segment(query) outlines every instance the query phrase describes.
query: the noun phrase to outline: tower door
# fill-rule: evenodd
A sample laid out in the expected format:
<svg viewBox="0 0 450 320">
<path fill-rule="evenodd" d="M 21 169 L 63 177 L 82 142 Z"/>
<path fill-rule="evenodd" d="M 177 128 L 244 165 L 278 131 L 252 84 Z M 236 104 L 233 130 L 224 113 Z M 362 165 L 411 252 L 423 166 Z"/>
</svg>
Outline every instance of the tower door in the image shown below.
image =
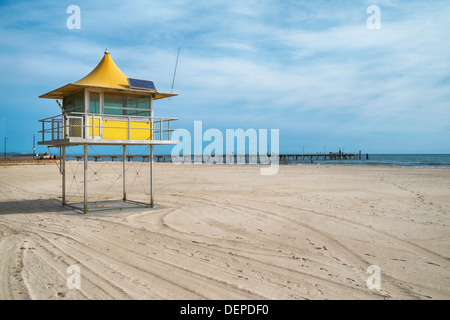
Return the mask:
<svg viewBox="0 0 450 320">
<path fill-rule="evenodd" d="M 103 130 L 102 129 L 102 118 L 103 117 L 90 114 L 88 117 L 88 121 L 87 121 L 89 129 L 88 135 L 90 138 L 97 139 L 101 139 L 102 137 Z"/>
</svg>

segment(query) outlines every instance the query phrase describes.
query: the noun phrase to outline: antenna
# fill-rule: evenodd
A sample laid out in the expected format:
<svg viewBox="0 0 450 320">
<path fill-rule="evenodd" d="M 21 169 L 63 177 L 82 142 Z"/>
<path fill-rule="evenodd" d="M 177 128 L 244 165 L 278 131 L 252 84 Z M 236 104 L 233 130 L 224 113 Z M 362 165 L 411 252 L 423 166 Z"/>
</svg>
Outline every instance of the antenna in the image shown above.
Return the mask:
<svg viewBox="0 0 450 320">
<path fill-rule="evenodd" d="M 173 90 L 175 79 L 177 68 L 179 56 L 180 51 L 180 47 L 179 45 L 177 56 L 176 63 L 174 71 L 173 79 L 172 84 L 171 91 L 170 93 L 174 92 L 173 91 Z"/>
</svg>

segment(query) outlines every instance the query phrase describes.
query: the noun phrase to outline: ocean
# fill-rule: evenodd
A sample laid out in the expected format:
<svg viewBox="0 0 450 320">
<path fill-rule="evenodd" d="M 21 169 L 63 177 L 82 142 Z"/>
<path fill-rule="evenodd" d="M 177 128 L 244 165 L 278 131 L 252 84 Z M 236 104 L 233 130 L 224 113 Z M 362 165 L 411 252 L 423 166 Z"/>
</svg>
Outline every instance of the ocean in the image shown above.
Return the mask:
<svg viewBox="0 0 450 320">
<path fill-rule="evenodd" d="M 321 160 L 323 159 L 316 160 L 314 159 L 312 163 L 308 160 L 292 161 L 288 161 L 287 164 L 300 165 L 345 165 L 368 166 L 380 166 L 403 167 L 450 167 L 450 154 L 369 154 L 369 159 L 365 160 L 365 154 L 362 155 L 363 160 Z"/>
<path fill-rule="evenodd" d="M 296 160 L 280 161 L 280 165 L 325 165 L 368 166 L 379 166 L 402 167 L 446 167 L 450 168 L 450 154 L 369 154 L 366 160 L 366 154 L 362 154 L 362 160 L 323 160 L 319 153 L 319 159 L 315 159 L 315 155 L 312 162 L 306 156 L 304 160 L 294 161 Z M 92 161 L 96 160 L 101 161 L 112 161 L 111 156 L 101 156 L 101 158 L 95 159 L 94 156 L 89 155 L 88 160 Z M 155 161 L 171 162 L 170 156 L 159 156 L 155 153 Z M 139 162 L 143 161 L 148 162 L 148 154 L 144 159 L 142 156 L 135 154 L 131 161 Z M 76 160 L 75 156 L 67 154 L 68 160 Z M 122 157 L 116 155 L 115 161 L 122 162 Z M 78 160 L 82 161 L 82 156 L 78 155 Z"/>
</svg>

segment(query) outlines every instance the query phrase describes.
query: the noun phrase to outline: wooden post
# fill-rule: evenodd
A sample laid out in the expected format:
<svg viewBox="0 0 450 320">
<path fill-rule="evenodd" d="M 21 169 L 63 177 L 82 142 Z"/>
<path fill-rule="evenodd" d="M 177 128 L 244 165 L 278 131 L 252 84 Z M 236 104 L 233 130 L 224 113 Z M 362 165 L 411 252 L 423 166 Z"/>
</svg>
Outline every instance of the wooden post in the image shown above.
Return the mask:
<svg viewBox="0 0 450 320">
<path fill-rule="evenodd" d="M 66 184 L 65 186 L 66 181 L 65 177 L 66 173 L 66 148 L 64 145 L 62 148 L 62 154 L 60 160 L 61 160 L 61 164 L 62 182 L 62 206 L 65 206 L 66 202 L 65 198 Z"/>
<path fill-rule="evenodd" d="M 95 128 L 96 130 L 95 123 L 95 116 L 93 113 L 92 118 L 92 138 L 95 138 Z M 100 134 L 101 126 L 101 119 L 99 118 L 98 117 L 99 121 L 99 137 L 101 137 L 101 132 Z"/>
<path fill-rule="evenodd" d="M 123 145 L 123 201 L 125 202 L 127 198 L 126 193 L 126 145 Z"/>
<path fill-rule="evenodd" d="M 150 207 L 154 209 L 154 199 L 153 180 L 153 176 L 154 178 L 153 171 L 153 166 L 154 158 L 153 160 L 154 152 L 154 146 L 152 143 L 150 146 Z M 150 107 L 151 127 L 151 140 L 155 140 L 154 133 L 155 135 L 154 126 L 154 121 L 153 116 L 154 118 L 153 105 L 153 96 L 151 96 L 150 99 Z M 159 124 L 162 126 L 162 123 Z M 161 135 L 160 140 L 162 137 Z"/>
<path fill-rule="evenodd" d="M 129 115 L 127 118 L 127 140 L 130 140 L 131 136 L 131 121 Z"/>
<path fill-rule="evenodd" d="M 168 132 L 168 140 L 170 140 L 170 120 L 167 121 L 168 125 L 168 130 L 167 128 Z"/>
<path fill-rule="evenodd" d="M 87 179 L 88 161 L 88 148 L 87 144 L 84 144 L 84 214 L 87 214 L 88 212 L 87 199 L 87 193 L 88 189 L 87 188 L 88 183 Z"/>
<path fill-rule="evenodd" d="M 45 140 L 45 121 L 46 120 L 42 121 L 42 142 L 46 141 Z"/>
<path fill-rule="evenodd" d="M 150 177 L 150 198 L 151 196 L 150 203 L 150 207 L 153 208 L 154 208 L 154 199 L 153 180 L 153 165 L 154 159 L 153 161 L 154 151 L 154 147 L 152 144 L 150 147 Z"/>
<path fill-rule="evenodd" d="M 54 140 L 54 118 L 52 118 L 51 121 L 51 128 L 52 126 L 51 131 L 51 140 Z"/>
</svg>

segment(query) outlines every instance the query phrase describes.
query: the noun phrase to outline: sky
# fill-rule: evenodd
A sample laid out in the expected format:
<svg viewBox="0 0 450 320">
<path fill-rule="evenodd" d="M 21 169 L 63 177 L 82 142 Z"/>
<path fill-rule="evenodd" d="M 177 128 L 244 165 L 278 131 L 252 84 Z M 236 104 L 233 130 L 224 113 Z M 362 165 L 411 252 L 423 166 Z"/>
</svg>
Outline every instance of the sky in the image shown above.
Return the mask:
<svg viewBox="0 0 450 320">
<path fill-rule="evenodd" d="M 153 80 L 158 91 L 171 92 L 178 47 L 180 52 L 173 91 L 180 96 L 155 102 L 155 116 L 179 118 L 175 127 L 193 131 L 194 121 L 202 121 L 203 130 L 215 127 L 225 133 L 225 129 L 279 129 L 280 153 L 309 153 L 338 151 L 372 153 L 450 153 L 450 31 L 450 1 L 387 0 L 377 1 L 228 0 L 202 1 L 169 0 L 129 1 L 26 1 L 0 1 L 0 153 L 4 150 L 5 137 L 8 152 L 32 153 L 34 134 L 39 141 L 40 119 L 58 115 L 60 110 L 56 102 L 38 96 L 84 77 L 99 63 L 107 47 L 118 67 L 129 77 Z M 73 4 L 80 8 L 80 29 L 69 29 L 66 23 L 73 13 L 66 10 Z M 379 8 L 378 20 L 368 8 L 373 5 Z M 37 146 L 37 152 L 47 152 L 46 146 Z M 379 22 L 379 28 L 372 28 L 374 21 Z"/>
</svg>

